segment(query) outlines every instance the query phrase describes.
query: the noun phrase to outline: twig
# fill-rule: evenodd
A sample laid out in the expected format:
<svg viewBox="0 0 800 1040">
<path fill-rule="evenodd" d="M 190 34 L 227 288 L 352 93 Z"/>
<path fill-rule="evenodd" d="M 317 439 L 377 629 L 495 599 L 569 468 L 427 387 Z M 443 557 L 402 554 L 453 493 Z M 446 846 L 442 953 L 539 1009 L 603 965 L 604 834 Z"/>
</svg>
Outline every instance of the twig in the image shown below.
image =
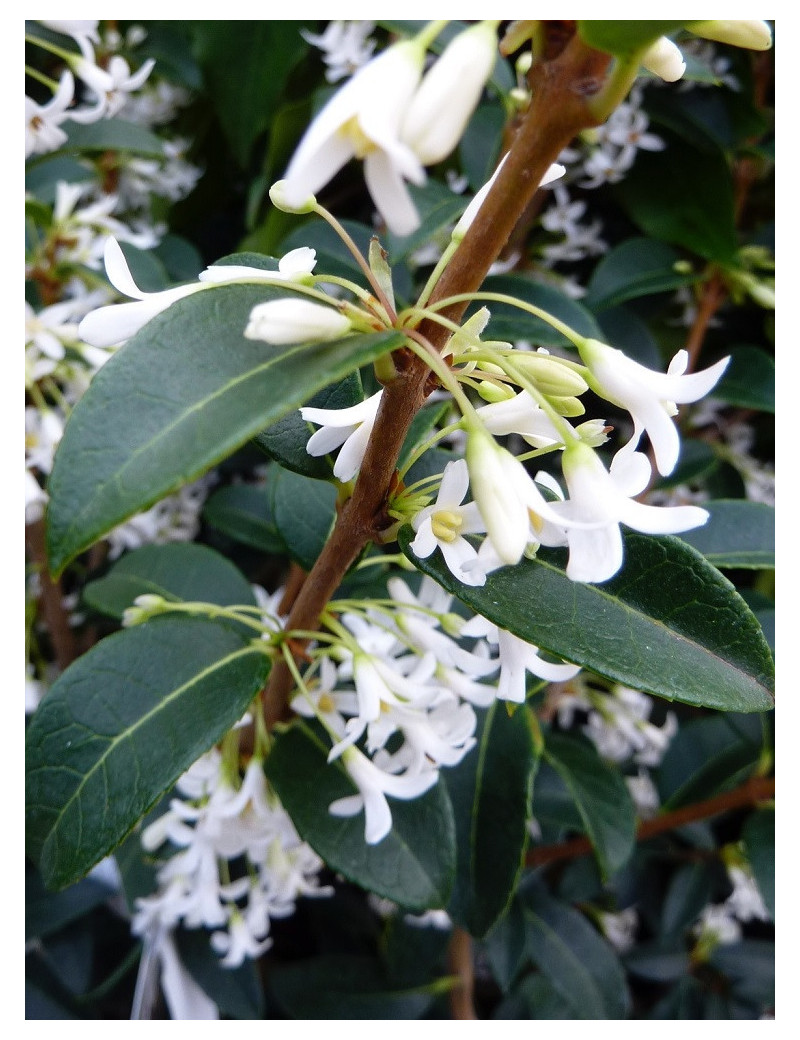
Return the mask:
<svg viewBox="0 0 800 1040">
<path fill-rule="evenodd" d="M 476 1020 L 478 1016 L 475 1010 L 473 997 L 474 985 L 474 971 L 472 955 L 472 939 L 468 932 L 458 927 L 454 927 L 450 941 L 448 952 L 448 965 L 451 974 L 457 977 L 459 981 L 450 991 L 450 1004 L 453 1020 Z"/>
<path fill-rule="evenodd" d="M 704 819 L 735 809 L 757 804 L 770 799 L 775 795 L 775 778 L 753 777 L 735 789 L 702 801 L 667 812 L 653 819 L 641 823 L 637 829 L 636 840 L 640 842 L 699 820 Z M 553 845 L 536 847 L 527 852 L 526 861 L 527 866 L 537 866 L 565 859 L 574 859 L 590 853 L 593 847 L 588 837 L 581 837 Z"/>
</svg>

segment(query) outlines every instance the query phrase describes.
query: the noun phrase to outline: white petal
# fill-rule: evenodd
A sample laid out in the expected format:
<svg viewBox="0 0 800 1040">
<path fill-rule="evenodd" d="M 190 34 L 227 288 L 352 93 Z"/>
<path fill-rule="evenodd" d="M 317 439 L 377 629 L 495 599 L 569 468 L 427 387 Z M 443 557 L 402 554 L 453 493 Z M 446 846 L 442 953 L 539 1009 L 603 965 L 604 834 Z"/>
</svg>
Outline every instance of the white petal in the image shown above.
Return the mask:
<svg viewBox="0 0 800 1040">
<path fill-rule="evenodd" d="M 333 467 L 333 475 L 339 480 L 343 482 L 351 480 L 359 469 L 364 458 L 373 427 L 373 422 L 364 422 L 356 428 L 352 434 L 345 441 Z"/>
<path fill-rule="evenodd" d="M 566 573 L 569 578 L 574 581 L 598 583 L 608 580 L 616 574 L 622 565 L 623 557 L 623 547 L 621 533 L 618 524 L 610 524 L 594 530 L 572 529 L 568 531 L 569 557 Z"/>
<path fill-rule="evenodd" d="M 364 175 L 367 186 L 374 203 L 392 233 L 401 236 L 408 236 L 420 226 L 420 219 L 414 203 L 399 172 L 385 152 L 373 151 L 366 156 L 364 162 Z"/>
</svg>

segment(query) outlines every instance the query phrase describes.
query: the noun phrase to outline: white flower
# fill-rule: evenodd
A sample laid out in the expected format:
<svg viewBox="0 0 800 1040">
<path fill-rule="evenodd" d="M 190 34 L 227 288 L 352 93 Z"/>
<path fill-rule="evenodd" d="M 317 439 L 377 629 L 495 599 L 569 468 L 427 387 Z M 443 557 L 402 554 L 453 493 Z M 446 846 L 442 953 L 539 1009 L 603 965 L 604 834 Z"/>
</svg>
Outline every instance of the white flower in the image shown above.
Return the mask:
<svg viewBox="0 0 800 1040">
<path fill-rule="evenodd" d="M 624 449 L 616 454 L 608 471 L 590 446 L 576 441 L 564 450 L 562 465 L 570 495 L 566 501 L 551 503 L 550 509 L 564 518 L 569 554 L 566 573 L 571 580 L 585 582 L 602 582 L 612 577 L 622 565 L 623 545 L 619 524 L 624 523 L 635 530 L 650 534 L 676 533 L 700 526 L 708 520 L 708 511 L 695 506 L 658 507 L 636 502 L 633 497 L 643 491 L 650 479 L 650 464 L 643 454 Z M 572 526 L 572 521 L 580 521 L 583 526 Z"/>
<path fill-rule="evenodd" d="M 82 123 L 94 122 L 102 118 L 109 118 L 117 114 L 124 105 L 129 94 L 139 89 L 147 79 L 155 66 L 155 59 L 147 59 L 136 72 L 132 73 L 127 61 L 119 55 L 111 55 L 106 68 L 100 68 L 95 61 L 95 56 L 88 39 L 84 36 L 75 36 L 82 52 L 82 57 L 72 62 L 75 73 L 97 96 L 97 102 L 89 108 L 71 112 L 71 118 Z"/>
<path fill-rule="evenodd" d="M 392 819 L 386 795 L 405 800 L 416 799 L 437 783 L 439 773 L 434 769 L 412 775 L 393 775 L 382 771 L 357 749 L 350 747 L 343 752 L 342 761 L 350 777 L 359 790 L 358 794 L 335 800 L 329 807 L 329 811 L 333 816 L 347 817 L 355 815 L 363 809 L 365 814 L 365 841 L 371 845 L 379 843 L 391 831 Z"/>
<path fill-rule="evenodd" d="M 74 78 L 67 69 L 62 73 L 58 87 L 52 98 L 44 104 L 39 104 L 26 94 L 25 101 L 25 152 L 26 158 L 35 153 L 43 153 L 55 150 L 67 140 L 67 134 L 60 128 L 60 124 L 72 115 L 68 110 L 74 95 Z"/>
<path fill-rule="evenodd" d="M 249 321 L 244 331 L 244 336 L 249 339 L 262 341 L 272 345 L 281 345 L 332 340 L 342 337 L 352 328 L 350 319 L 334 308 L 297 297 L 268 301 L 257 305 L 251 310 Z"/>
<path fill-rule="evenodd" d="M 388 48 L 361 68 L 329 101 L 310 124 L 294 153 L 283 179 L 283 194 L 289 206 L 301 206 L 354 157 L 364 160 L 364 175 L 370 195 L 390 230 L 399 235 L 408 235 L 419 226 L 419 217 L 403 180 L 424 184 L 425 174 L 422 165 L 409 147 L 400 140 L 400 125 L 421 76 L 425 50 L 414 41 L 403 41 Z"/>
<path fill-rule="evenodd" d="M 609 401 L 629 411 L 634 421 L 634 435 L 630 444 L 635 445 L 643 432 L 647 433 L 652 444 L 658 470 L 664 475 L 671 473 L 677 462 L 680 449 L 680 437 L 671 416 L 676 412 L 675 404 L 694 402 L 708 394 L 721 377 L 731 359 L 724 358 L 703 371 L 684 375 L 688 362 L 688 353 L 681 349 L 672 360 L 667 374 L 658 373 L 630 359 L 621 351 L 595 340 L 587 339 L 579 346 L 580 354 L 595 380 L 594 389 Z"/>
<path fill-rule="evenodd" d="M 689 31 L 702 38 L 743 48 L 761 51 L 770 49 L 772 45 L 772 31 L 768 22 L 759 20 L 717 20 L 713 21 L 696 21 L 688 24 Z"/>
<path fill-rule="evenodd" d="M 470 573 L 464 570 L 464 564 L 477 558 L 477 550 L 466 540 L 465 535 L 482 532 L 486 529 L 476 503 L 461 504 L 469 488 L 469 475 L 466 460 L 461 459 L 448 463 L 445 468 L 435 504 L 424 508 L 412 519 L 412 526 L 417 533 L 410 545 L 411 550 L 420 558 L 428 558 L 438 546 L 448 567 L 455 577 L 468 585 L 484 585 L 485 574 L 474 571 Z"/>
<path fill-rule="evenodd" d="M 194 979 L 181 960 L 171 934 L 161 929 L 154 942 L 153 954 L 157 955 L 161 964 L 161 986 L 172 1020 L 219 1020 L 219 1010 L 217 1006 Z"/>
<path fill-rule="evenodd" d="M 651 45 L 642 56 L 641 63 L 645 69 L 666 82 L 675 82 L 683 76 L 686 68 L 686 63 L 680 50 L 676 44 L 666 36 L 662 36 Z"/>
<path fill-rule="evenodd" d="M 497 698 L 518 703 L 525 702 L 526 686 L 526 671 L 549 682 L 561 682 L 572 678 L 582 670 L 580 666 L 564 663 L 553 663 L 543 660 L 539 655 L 539 648 L 505 630 L 501 629 L 480 615 L 476 615 L 463 628 L 464 635 L 485 637 L 490 644 L 497 645 L 500 665 L 500 674 L 497 690 Z"/>
<path fill-rule="evenodd" d="M 450 154 L 457 145 L 476 106 L 497 57 L 496 22 L 483 21 L 459 33 L 445 48 L 441 56 L 426 73 L 408 105 L 402 124 L 401 139 L 410 146 L 424 166 L 436 164 Z"/>
<path fill-rule="evenodd" d="M 240 966 L 246 958 L 256 959 L 273 944 L 269 937 L 260 941 L 254 936 L 246 918 L 234 908 L 232 912 L 227 931 L 214 932 L 210 940 L 212 948 L 218 953 L 224 955 L 220 963 L 226 968 L 235 968 Z"/>
<path fill-rule="evenodd" d="M 523 466 L 510 452 L 498 445 L 492 436 L 480 427 L 467 431 L 466 458 L 472 490 L 492 546 L 502 563 L 510 565 L 519 561 L 526 547 L 533 539 L 531 526 L 533 516 L 537 521 L 548 520 L 563 527 L 564 521 L 546 501 Z"/>
<path fill-rule="evenodd" d="M 487 430 L 495 436 L 517 434 L 534 447 L 539 448 L 561 443 L 563 439 L 544 410 L 537 404 L 529 394 L 523 391 L 508 399 L 492 403 L 481 407 L 477 411 Z"/>
<path fill-rule="evenodd" d="M 342 445 L 332 473 L 340 481 L 348 481 L 353 478 L 361 465 L 373 427 L 382 395 L 382 389 L 366 400 L 349 408 L 335 409 L 304 407 L 299 410 L 303 419 L 320 425 L 320 429 L 311 436 L 306 446 L 307 454 L 317 457 L 325 455 Z"/>
<path fill-rule="evenodd" d="M 104 257 L 106 272 L 111 284 L 123 295 L 131 298 L 136 302 L 108 305 L 91 312 L 81 322 L 78 330 L 81 337 L 93 346 L 106 347 L 126 340 L 136 333 L 149 321 L 179 299 L 221 283 L 242 280 L 274 284 L 284 281 L 302 281 L 314 266 L 315 251 L 304 248 L 291 251 L 279 263 L 278 272 L 233 265 L 213 265 L 200 274 L 198 282 L 157 292 L 144 292 L 136 286 L 121 248 L 116 240 L 110 236 L 105 243 Z"/>
<path fill-rule="evenodd" d="M 725 902 L 726 908 L 740 921 L 745 922 L 754 919 L 767 921 L 771 920 L 771 914 L 765 905 L 753 875 L 743 868 L 730 863 L 726 868 L 734 890 Z"/>
<path fill-rule="evenodd" d="M 324 52 L 324 61 L 327 67 L 326 78 L 329 82 L 335 82 L 353 73 L 369 60 L 376 43 L 368 38 L 375 26 L 372 21 L 330 21 L 322 34 L 315 34 L 301 29 L 300 34 L 306 41 Z"/>
</svg>

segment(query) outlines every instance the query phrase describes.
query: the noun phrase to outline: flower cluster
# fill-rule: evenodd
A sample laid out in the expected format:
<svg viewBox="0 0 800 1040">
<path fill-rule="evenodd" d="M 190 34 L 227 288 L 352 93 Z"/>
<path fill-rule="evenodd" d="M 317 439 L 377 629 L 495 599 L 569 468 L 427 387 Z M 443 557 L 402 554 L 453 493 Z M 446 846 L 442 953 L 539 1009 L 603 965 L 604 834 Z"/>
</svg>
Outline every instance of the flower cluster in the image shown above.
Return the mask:
<svg viewBox="0 0 800 1040">
<path fill-rule="evenodd" d="M 424 167 L 438 163 L 454 151 L 492 70 L 496 56 L 496 21 L 478 23 L 456 35 L 428 70 L 424 71 L 428 44 L 445 26 L 438 22 L 415 38 L 394 44 L 361 66 L 320 111 L 301 139 L 284 176 L 284 202 L 287 208 L 299 210 L 353 158 L 364 160 L 364 175 L 371 197 L 390 231 L 407 236 L 419 226 L 419 216 L 405 182 L 422 185 L 426 178 Z M 332 23 L 330 44 L 339 47 L 337 23 Z"/>
<path fill-rule="evenodd" d="M 168 810 L 147 826 L 141 835 L 144 849 L 152 854 L 173 850 L 157 870 L 158 892 L 138 899 L 131 930 L 138 935 L 178 926 L 214 929 L 210 942 L 226 968 L 237 967 L 247 957 L 256 957 L 271 945 L 270 921 L 293 914 L 298 897 L 328 895 L 317 879 L 323 863 L 298 836 L 290 819 L 267 785 L 261 759 L 252 757 L 241 779 L 233 775 L 221 752 L 215 748 L 200 758 L 177 782 L 178 797 L 171 798 Z"/>
<path fill-rule="evenodd" d="M 358 793 L 332 802 L 330 812 L 345 817 L 364 811 L 366 843 L 376 844 L 388 835 L 393 822 L 387 797 L 408 800 L 421 796 L 437 782 L 440 768 L 456 766 L 475 744 L 476 708 L 485 708 L 497 698 L 522 703 L 525 697 L 527 673 L 547 680 L 572 678 L 579 670 L 578 666 L 546 661 L 534 646 L 474 615 L 470 620 L 450 613 L 453 598 L 430 578 L 423 578 L 416 594 L 399 576 L 388 580 L 389 601 L 356 609 L 357 604 L 332 602 L 325 627 L 337 637 L 330 643 L 321 643 L 313 653 L 315 660 L 291 704 L 299 715 L 318 718 L 333 739 L 329 761 L 340 760 Z"/>
</svg>

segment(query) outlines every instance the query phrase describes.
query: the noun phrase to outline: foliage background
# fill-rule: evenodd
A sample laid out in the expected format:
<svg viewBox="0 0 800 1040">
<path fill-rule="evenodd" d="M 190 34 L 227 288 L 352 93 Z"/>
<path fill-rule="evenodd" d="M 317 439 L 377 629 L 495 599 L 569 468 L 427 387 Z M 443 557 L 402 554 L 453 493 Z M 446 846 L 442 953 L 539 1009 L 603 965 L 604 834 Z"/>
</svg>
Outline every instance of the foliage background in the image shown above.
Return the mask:
<svg viewBox="0 0 800 1040">
<path fill-rule="evenodd" d="M 570 859 L 554 870 L 533 872 L 517 893 L 511 913 L 478 947 L 477 1001 L 488 1018 L 573 1017 L 578 1003 L 594 994 L 593 1017 L 682 1018 L 756 1017 L 771 1007 L 771 924 L 752 921 L 732 951 L 721 944 L 699 965 L 691 960 L 692 930 L 703 907 L 724 900 L 729 890 L 720 849 L 735 845 L 765 821 L 743 811 L 695 825 L 643 845 L 609 884 L 590 857 Z M 243 249 L 278 255 L 305 240 L 297 220 L 269 208 L 266 191 L 283 169 L 297 138 L 327 91 L 318 54 L 301 40 L 298 27 L 318 28 L 319 22 L 154 22 L 144 22 L 149 34 L 139 54 L 157 58 L 159 72 L 196 92 L 196 100 L 182 113 L 180 130 L 192 140 L 192 155 L 206 171 L 192 195 L 164 212 L 177 246 L 172 254 L 143 260 L 136 276 L 144 289 L 156 289 L 192 275 L 220 256 Z M 664 90 L 647 93 L 651 126 L 670 141 L 666 156 L 641 154 L 625 181 L 593 190 L 590 204 L 614 245 L 647 233 L 669 250 L 657 259 L 655 280 L 630 296 L 630 271 L 611 279 L 613 307 L 603 326 L 624 337 L 645 320 L 658 322 L 658 343 L 650 346 L 671 357 L 686 331 L 665 321 L 680 279 L 668 278 L 675 249 L 696 271 L 731 254 L 730 200 L 719 189 L 719 158 L 745 147 L 763 161 L 770 130 L 745 91 L 710 102 L 695 89 L 696 109 L 683 96 L 677 106 Z M 253 965 L 221 974 L 199 936 L 186 932 L 180 952 L 231 1017 L 315 1017 L 329 1013 L 323 999 L 334 975 L 338 1017 L 362 1017 L 364 994 L 349 1009 L 345 994 L 355 978 L 372 980 L 372 1017 L 446 1016 L 446 1001 L 430 983 L 446 972 L 447 933 L 416 929 L 398 915 L 384 921 L 355 886 L 341 885 L 334 900 L 303 902 L 294 917 L 278 925 L 267 963 L 273 982 L 262 990 Z M 124 920 L 106 905 L 105 894 L 84 881 L 57 906 L 29 877 L 33 930 L 46 952 L 31 969 L 34 987 L 66 1017 L 126 1018 L 137 953 Z M 763 768 L 764 745 L 760 722 L 684 712 L 681 720 L 703 734 L 696 744 L 689 739 L 660 771 L 661 794 L 686 784 L 682 800 L 719 793 Z M 553 768 L 541 767 L 533 813 L 544 822 L 543 844 L 555 844 L 580 825 Z M 597 944 L 585 922 L 624 909 L 635 892 L 646 922 L 642 938 L 619 959 Z M 691 471 L 678 474 L 672 483 L 701 478 L 715 498 L 742 498 L 745 490 L 739 472 L 698 443 Z M 276 580 L 282 561 L 266 560 L 208 523 L 201 540 L 231 556 L 247 576 L 268 585 Z M 342 176 L 329 186 L 324 199 L 336 214 L 370 225 L 371 209 L 358 177 Z M 770 353 L 773 334 L 761 308 L 744 298 L 736 312 L 736 342 Z M 750 241 L 771 246 L 772 185 L 768 178 L 752 187 Z M 770 618 L 772 590 L 768 576 L 736 572 L 759 616 Z M 491 168 L 469 133 L 458 157 L 474 191 Z M 758 458 L 774 457 L 771 413 L 766 409 L 753 417 Z M 222 465 L 223 481 L 249 474 L 261 458 L 253 448 Z M 573 274 L 594 280 L 594 304 L 603 290 L 592 259 L 577 262 Z M 750 85 L 751 56 L 733 50 L 729 57 L 737 75 Z M 561 968 L 548 937 L 572 935 L 572 949 Z M 584 990 L 564 1002 L 563 978 L 575 979 L 582 959 Z M 307 1004 L 309 983 L 316 981 L 322 1004 Z M 748 408 L 746 368 L 739 391 Z M 480 141 L 486 140 L 486 122 L 473 129 Z M 65 965 L 68 950 L 71 977 L 52 966 Z M 762 895 L 771 866 L 761 867 Z M 108 963 L 128 969 L 109 977 Z"/>
</svg>

